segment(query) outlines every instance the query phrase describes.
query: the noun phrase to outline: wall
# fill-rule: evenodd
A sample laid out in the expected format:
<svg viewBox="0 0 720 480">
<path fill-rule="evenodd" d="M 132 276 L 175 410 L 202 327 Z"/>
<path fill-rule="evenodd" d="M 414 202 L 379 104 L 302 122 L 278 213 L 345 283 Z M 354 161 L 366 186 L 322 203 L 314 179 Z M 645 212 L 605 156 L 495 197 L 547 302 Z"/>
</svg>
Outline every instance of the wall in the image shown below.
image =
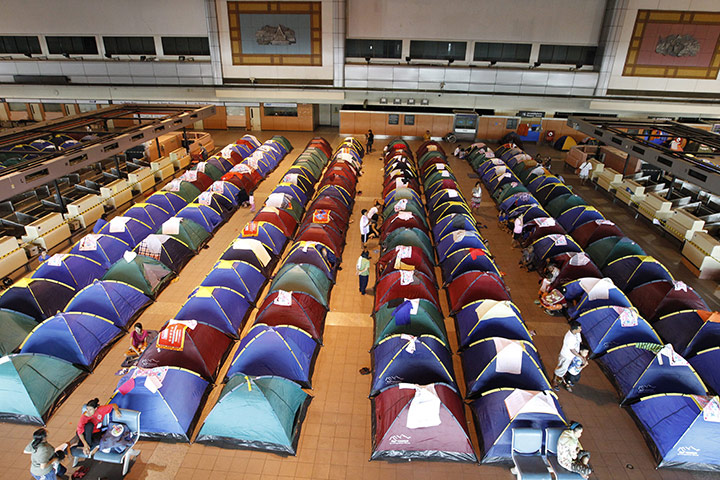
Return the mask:
<svg viewBox="0 0 720 480">
<path fill-rule="evenodd" d="M 399 119 L 399 125 L 389 125 L 388 116 L 393 113 L 383 112 L 366 112 L 346 110 L 340 110 L 340 133 L 345 134 L 352 134 L 357 135 L 366 133 L 368 129 L 372 129 L 375 135 L 400 136 L 411 136 L 420 137 L 429 129 L 433 137 L 443 136 L 452 130 L 454 116 L 450 114 L 434 114 L 406 113 L 415 116 L 415 125 L 404 125 L 405 113 L 398 111 Z"/>
<path fill-rule="evenodd" d="M 266 116 L 264 106 L 261 105 L 260 111 L 261 113 L 261 130 L 268 130 L 295 131 L 313 131 L 317 124 L 317 119 L 316 110 L 312 104 L 297 104 L 297 110 L 298 114 L 296 117 L 274 116 Z"/>
<path fill-rule="evenodd" d="M 348 8 L 347 37 L 373 39 L 416 39 L 485 41 L 496 42 L 520 42 L 529 43 L 538 42 L 581 45 L 597 45 L 606 0 L 545 0 L 541 2 L 528 2 L 524 0 L 458 0 L 446 1 L 408 0 L 398 1 L 376 0 L 347 0 Z"/>
<path fill-rule="evenodd" d="M 203 1 L 195 0 L 91 0 L 34 1 L 16 0 L 2 0 L 4 14 L 0 16 L 0 31 L 4 35 L 24 35 L 41 33 L 47 35 L 91 35 L 97 33 L 109 35 L 151 35 L 162 34 L 192 36 L 207 35 L 207 31 Z"/>
<path fill-rule="evenodd" d="M 230 30 L 228 16 L 227 0 L 216 0 L 216 5 L 219 28 L 218 27 L 222 64 L 222 74 L 224 78 L 233 79 L 295 79 L 308 81 L 315 80 L 322 80 L 333 81 L 333 0 L 321 0 L 321 12 L 322 66 L 289 66 L 233 65 L 232 58 L 232 51 L 230 41 Z"/>
<path fill-rule="evenodd" d="M 637 15 L 639 9 L 659 10 L 708 11 L 716 12 L 720 11 L 719 1 L 715 0 L 627 0 L 619 10 L 616 16 L 621 25 L 618 43 L 614 45 L 614 51 L 608 52 L 612 59 L 608 90 L 651 91 L 689 92 L 702 94 L 711 93 L 720 94 L 720 79 L 711 80 L 679 78 L 641 77 L 622 76 L 623 71 Z"/>
</svg>

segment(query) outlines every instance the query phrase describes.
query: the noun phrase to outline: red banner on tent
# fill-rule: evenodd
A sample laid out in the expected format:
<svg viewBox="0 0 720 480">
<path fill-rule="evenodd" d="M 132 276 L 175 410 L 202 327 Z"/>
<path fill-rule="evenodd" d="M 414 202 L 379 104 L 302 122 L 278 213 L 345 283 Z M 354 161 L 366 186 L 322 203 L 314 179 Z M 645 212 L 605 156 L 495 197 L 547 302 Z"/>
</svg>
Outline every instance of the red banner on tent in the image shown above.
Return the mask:
<svg viewBox="0 0 720 480">
<path fill-rule="evenodd" d="M 330 219 L 330 215 L 328 210 L 320 209 L 313 211 L 313 223 L 325 224 L 329 223 Z"/>
<path fill-rule="evenodd" d="M 245 236 L 257 236 L 258 234 L 258 230 L 259 226 L 258 222 L 252 222 L 252 221 L 245 225 L 242 232 L 244 237 Z"/>
<path fill-rule="evenodd" d="M 158 348 L 178 351 L 182 351 L 184 347 L 185 332 L 188 326 L 183 324 L 171 324 L 159 333 L 156 344 Z"/>
</svg>

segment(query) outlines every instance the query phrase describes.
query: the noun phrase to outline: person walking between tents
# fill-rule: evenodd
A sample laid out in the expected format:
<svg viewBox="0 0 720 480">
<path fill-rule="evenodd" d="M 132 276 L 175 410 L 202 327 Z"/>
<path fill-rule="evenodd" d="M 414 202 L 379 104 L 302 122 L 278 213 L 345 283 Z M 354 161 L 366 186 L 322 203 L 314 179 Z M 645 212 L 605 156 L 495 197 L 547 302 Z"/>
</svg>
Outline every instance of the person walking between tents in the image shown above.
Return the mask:
<svg viewBox="0 0 720 480">
<path fill-rule="evenodd" d="M 590 456 L 590 452 L 583 450 L 579 442 L 579 439 L 583 431 L 583 426 L 577 422 L 572 422 L 568 428 L 562 432 L 558 440 L 557 449 L 557 455 L 558 463 L 565 469 L 578 474 L 587 479 L 593 470 L 589 464 Z"/>
<path fill-rule="evenodd" d="M 589 349 L 586 345 L 582 345 L 579 351 L 580 355 L 573 358 L 566 374 L 563 379 L 564 385 L 568 392 L 572 392 L 573 387 L 579 382 L 581 376 L 581 372 L 588 364 L 587 360 L 589 353 Z"/>
<path fill-rule="evenodd" d="M 371 129 L 369 129 L 365 136 L 366 138 L 366 154 L 371 152 L 372 150 L 372 146 L 374 142 L 374 135 Z"/>
<path fill-rule="evenodd" d="M 589 178 L 589 174 L 592 169 L 592 163 L 586 159 L 578 168 L 578 172 L 582 185 L 584 185 L 588 178 Z"/>
<path fill-rule="evenodd" d="M 33 434 L 33 440 L 24 448 L 24 454 L 31 454 L 31 463 L 30 472 L 32 477 L 36 480 L 55 480 L 59 477 L 63 476 L 68 469 L 60 463 L 65 457 L 65 451 L 67 444 L 62 445 L 56 449 L 47 442 L 47 431 L 43 428 L 36 430 Z"/>
<path fill-rule="evenodd" d="M 482 199 L 482 193 L 481 184 L 478 180 L 475 185 L 475 186 L 472 190 L 471 203 L 471 207 L 473 211 L 479 209 Z"/>
<path fill-rule="evenodd" d="M 370 267 L 369 257 L 369 253 L 367 250 L 363 250 L 363 251 L 358 259 L 356 267 L 356 271 L 359 278 L 359 290 L 362 295 L 366 295 L 366 289 L 368 284 Z"/>
<path fill-rule="evenodd" d="M 361 211 L 361 217 L 359 223 L 362 244 L 364 247 L 368 240 L 370 229 L 370 220 L 367 214 L 368 212 L 366 208 Z"/>
<path fill-rule="evenodd" d="M 571 321 L 569 330 L 565 335 L 558 359 L 558 363 L 554 372 L 553 387 L 555 390 L 559 390 L 560 383 L 564 381 L 563 379 L 570 365 L 574 358 L 580 357 L 583 362 L 587 363 L 586 359 L 580 355 L 581 335 L 581 327 L 580 323 L 576 321 Z"/>
</svg>

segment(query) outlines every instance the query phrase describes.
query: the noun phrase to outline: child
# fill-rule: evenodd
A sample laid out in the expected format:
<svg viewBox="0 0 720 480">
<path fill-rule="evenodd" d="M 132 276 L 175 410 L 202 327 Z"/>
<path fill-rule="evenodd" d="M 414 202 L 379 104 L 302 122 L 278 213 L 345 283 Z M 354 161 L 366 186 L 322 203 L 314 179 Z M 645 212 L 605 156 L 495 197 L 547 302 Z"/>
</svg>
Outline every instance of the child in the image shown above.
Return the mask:
<svg viewBox="0 0 720 480">
<path fill-rule="evenodd" d="M 254 195 L 254 191 L 253 191 L 249 194 L 248 201 L 250 209 L 250 213 L 254 213 L 256 210 Z"/>
<path fill-rule="evenodd" d="M 589 364 L 587 359 L 589 352 L 589 347 L 582 345 L 579 351 L 580 356 L 575 356 L 572 361 L 563 380 L 564 386 L 571 393 L 574 386 L 580 381 L 581 371 Z"/>
</svg>

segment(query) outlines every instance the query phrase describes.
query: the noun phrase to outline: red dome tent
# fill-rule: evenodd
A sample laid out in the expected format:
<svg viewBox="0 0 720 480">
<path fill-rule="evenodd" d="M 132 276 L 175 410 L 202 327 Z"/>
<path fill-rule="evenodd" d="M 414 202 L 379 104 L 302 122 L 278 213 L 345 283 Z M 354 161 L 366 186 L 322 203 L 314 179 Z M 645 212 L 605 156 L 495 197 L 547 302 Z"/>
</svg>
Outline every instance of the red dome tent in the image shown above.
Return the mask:
<svg viewBox="0 0 720 480">
<path fill-rule="evenodd" d="M 265 324 L 272 327 L 280 325 L 291 325 L 301 329 L 309 334 L 321 344 L 324 328 L 324 321 L 327 309 L 310 295 L 299 291 L 292 291 L 290 305 L 281 305 L 275 302 L 280 292 L 271 292 L 259 308 L 255 324 Z"/>
<path fill-rule="evenodd" d="M 511 300 L 510 296 L 506 289 L 502 280 L 497 274 L 485 272 L 471 271 L 459 276 L 447 286 L 447 290 L 451 312 L 457 312 L 465 305 L 477 300 L 490 299 L 500 301 Z"/>
<path fill-rule="evenodd" d="M 395 271 L 386 275 L 378 280 L 375 287 L 375 311 L 385 303 L 393 299 L 400 298 L 421 298 L 432 302 L 440 309 L 440 305 L 436 287 L 432 278 L 418 271 Z"/>
</svg>

